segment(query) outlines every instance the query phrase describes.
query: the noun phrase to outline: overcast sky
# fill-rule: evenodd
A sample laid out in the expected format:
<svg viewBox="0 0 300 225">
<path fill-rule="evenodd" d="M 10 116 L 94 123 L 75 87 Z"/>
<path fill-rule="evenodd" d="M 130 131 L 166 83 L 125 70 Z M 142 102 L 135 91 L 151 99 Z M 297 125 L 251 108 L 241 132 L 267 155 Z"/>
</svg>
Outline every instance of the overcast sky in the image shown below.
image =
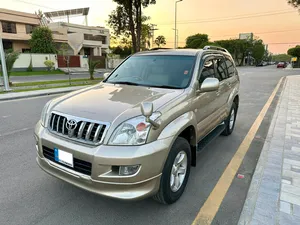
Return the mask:
<svg viewBox="0 0 300 225">
<path fill-rule="evenodd" d="M 239 33 L 252 32 L 263 40 L 267 44 L 269 44 L 269 50 L 274 53 L 286 53 L 287 49 L 300 43 L 300 14 L 294 9 L 287 4 L 287 0 L 253 0 L 249 1 L 241 0 L 217 0 L 213 1 L 195 0 L 184 0 L 178 3 L 178 14 L 179 46 L 183 46 L 187 36 L 197 33 L 204 33 L 208 34 L 211 40 L 227 39 L 237 37 Z M 110 0 L 0 0 L 0 7 L 8 9 L 33 13 L 40 8 L 43 12 L 67 9 L 86 7 L 90 7 L 90 12 L 88 17 L 89 25 L 100 26 L 107 26 L 106 22 L 108 15 L 117 5 Z M 174 0 L 157 0 L 157 4 L 149 6 L 144 12 L 146 15 L 151 17 L 151 23 L 157 24 L 158 29 L 154 35 L 165 35 L 167 42 L 167 47 L 172 47 L 174 44 L 174 31 L 171 30 L 174 28 Z M 77 17 L 70 20 L 74 22 L 83 24 L 84 18 Z"/>
</svg>

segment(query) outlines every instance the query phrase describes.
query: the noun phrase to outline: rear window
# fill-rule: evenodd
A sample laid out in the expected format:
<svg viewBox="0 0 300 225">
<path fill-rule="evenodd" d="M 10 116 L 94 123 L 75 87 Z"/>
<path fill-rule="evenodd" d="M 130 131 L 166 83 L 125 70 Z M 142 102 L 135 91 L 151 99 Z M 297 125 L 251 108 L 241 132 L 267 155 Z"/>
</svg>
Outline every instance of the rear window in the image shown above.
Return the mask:
<svg viewBox="0 0 300 225">
<path fill-rule="evenodd" d="M 105 82 L 109 83 L 128 82 L 143 86 L 160 87 L 168 86 L 172 88 L 186 88 L 188 85 L 192 77 L 195 59 L 195 56 L 167 55 L 140 55 L 136 56 L 133 56 L 129 58 L 124 62 L 115 70 Z"/>
</svg>

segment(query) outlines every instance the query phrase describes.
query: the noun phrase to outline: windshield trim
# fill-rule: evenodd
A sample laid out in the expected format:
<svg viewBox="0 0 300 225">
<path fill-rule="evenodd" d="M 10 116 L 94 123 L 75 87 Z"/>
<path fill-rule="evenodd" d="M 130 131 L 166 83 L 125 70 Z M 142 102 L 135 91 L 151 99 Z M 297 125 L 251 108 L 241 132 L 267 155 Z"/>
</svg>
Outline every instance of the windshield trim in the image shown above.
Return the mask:
<svg viewBox="0 0 300 225">
<path fill-rule="evenodd" d="M 141 55 L 135 54 L 133 54 L 124 59 L 117 67 L 113 69 L 108 77 L 102 81 L 103 83 L 114 84 L 113 82 L 107 82 L 107 81 L 111 75 L 112 76 L 115 71 L 124 63 L 130 58 L 132 57 L 136 57 L 153 56 L 173 56 L 192 57 L 194 58 L 192 62 L 193 62 L 193 64 L 191 68 L 191 75 L 189 80 L 186 86 L 182 87 L 176 87 L 176 89 L 181 89 L 185 89 L 189 87 L 192 80 L 194 76 L 194 72 L 195 66 L 198 56 L 198 54 L 194 55 L 196 56 L 185 55 L 177 54 L 179 55 L 165 54 L 149 55 L 145 54 Z M 151 87 L 160 88 L 160 87 L 149 85 L 141 84 L 136 85 L 138 86 Z M 123 84 L 121 85 L 125 85 L 127 84 Z M 171 88 L 174 89 L 175 89 L 175 88 Z"/>
</svg>

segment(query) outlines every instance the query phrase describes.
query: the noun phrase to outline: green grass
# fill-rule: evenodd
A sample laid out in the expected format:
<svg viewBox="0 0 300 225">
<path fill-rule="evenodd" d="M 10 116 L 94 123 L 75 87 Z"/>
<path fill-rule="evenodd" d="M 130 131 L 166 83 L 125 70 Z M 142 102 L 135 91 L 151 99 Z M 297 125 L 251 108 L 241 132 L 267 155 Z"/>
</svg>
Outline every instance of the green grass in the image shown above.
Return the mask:
<svg viewBox="0 0 300 225">
<path fill-rule="evenodd" d="M 10 76 L 28 76 L 45 75 L 51 75 L 62 74 L 66 74 L 63 71 L 59 70 L 45 71 L 45 70 L 43 71 L 34 71 L 30 72 L 24 71 L 15 71 L 11 72 Z M 0 73 L 1 75 L 3 74 L 1 73 Z"/>
<path fill-rule="evenodd" d="M 12 87 L 17 87 L 34 86 L 45 85 L 54 84 L 69 83 L 69 80 L 58 80 L 54 81 L 50 81 L 34 82 L 14 83 L 13 83 Z M 72 84 L 76 82 L 96 83 L 97 83 L 104 79 L 100 78 L 95 78 L 95 80 L 86 79 L 82 78 L 84 79 L 71 79 L 71 85 L 73 86 L 76 84 L 72 85 Z"/>
</svg>

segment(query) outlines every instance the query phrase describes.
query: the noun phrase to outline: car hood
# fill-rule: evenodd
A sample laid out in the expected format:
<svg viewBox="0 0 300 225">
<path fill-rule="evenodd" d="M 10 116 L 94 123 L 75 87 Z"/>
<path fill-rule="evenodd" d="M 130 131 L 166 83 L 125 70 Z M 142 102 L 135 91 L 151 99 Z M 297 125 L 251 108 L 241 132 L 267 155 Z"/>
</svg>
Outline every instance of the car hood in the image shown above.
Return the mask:
<svg viewBox="0 0 300 225">
<path fill-rule="evenodd" d="M 87 118 L 92 120 L 96 120 L 104 122 L 112 122 L 121 115 L 123 115 L 129 119 L 135 116 L 141 115 L 140 104 L 145 101 L 153 103 L 153 109 L 155 111 L 184 92 L 182 89 L 170 89 L 152 88 L 140 86 L 121 85 L 117 85 L 105 83 L 102 83 L 91 88 L 61 97 L 54 105 L 51 110 L 78 117 Z"/>
</svg>

